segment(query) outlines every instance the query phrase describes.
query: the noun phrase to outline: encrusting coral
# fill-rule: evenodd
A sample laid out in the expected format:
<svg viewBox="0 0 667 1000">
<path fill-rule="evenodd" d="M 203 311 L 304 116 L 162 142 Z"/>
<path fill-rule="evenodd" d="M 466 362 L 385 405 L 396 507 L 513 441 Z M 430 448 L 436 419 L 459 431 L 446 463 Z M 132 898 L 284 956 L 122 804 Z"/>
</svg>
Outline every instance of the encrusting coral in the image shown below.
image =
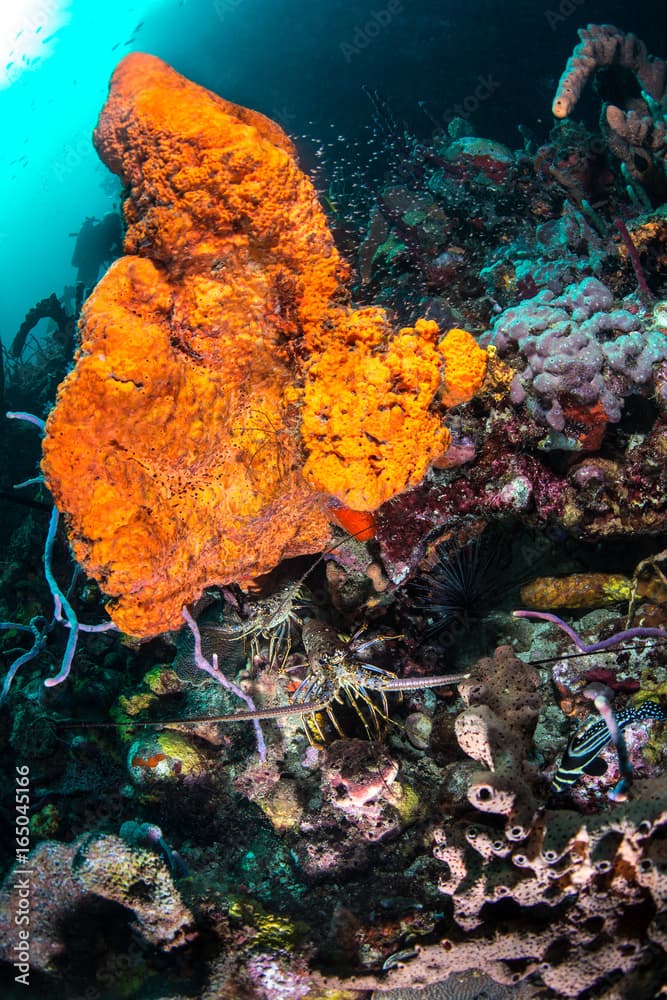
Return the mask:
<svg viewBox="0 0 667 1000">
<path fill-rule="evenodd" d="M 43 971 L 55 970 L 71 944 L 72 929 L 92 905 L 107 901 L 109 913 L 119 905 L 135 916 L 131 924 L 139 939 L 147 945 L 166 951 L 179 947 L 196 936 L 192 914 L 183 901 L 163 860 L 153 851 L 129 846 L 119 836 L 97 833 L 83 836 L 70 843 L 43 841 L 30 854 L 27 867 L 31 870 L 30 886 L 32 906 L 30 912 L 31 944 L 31 965 Z M 12 948 L 20 938 L 13 916 L 18 912 L 19 890 L 11 870 L 0 895 L 0 956 L 10 961 Z"/>
<path fill-rule="evenodd" d="M 634 580 L 618 574 L 596 573 L 577 573 L 566 576 L 537 578 L 521 588 L 521 601 L 530 607 L 540 609 L 561 608 L 595 608 L 630 600 L 632 597 L 663 603 L 667 600 L 667 588 L 658 576 L 647 580 Z"/>
<path fill-rule="evenodd" d="M 517 348 L 526 367 L 515 376 L 510 390 L 514 404 L 525 403 L 538 420 L 558 434 L 559 446 L 577 450 L 595 450 L 599 448 L 606 423 L 620 421 L 625 400 L 628 396 L 658 393 L 655 365 L 667 359 L 667 338 L 660 328 L 643 331 L 641 317 L 624 305 L 618 307 L 610 290 L 597 278 L 589 277 L 570 285 L 557 297 L 548 288 L 502 312 L 494 323 L 494 342 L 501 356 Z M 569 420 L 581 425 L 584 433 L 570 442 L 563 433 Z"/>
<path fill-rule="evenodd" d="M 352 310 L 345 304 L 348 269 L 338 254 L 310 180 L 299 170 L 291 142 L 277 125 L 259 114 L 233 105 L 187 80 L 155 57 L 134 53 L 117 67 L 94 137 L 98 152 L 127 188 L 125 255 L 111 266 L 83 308 L 76 366 L 62 385 L 45 431 L 43 471 L 58 508 L 66 514 L 70 541 L 77 559 L 108 595 L 112 620 L 126 633 L 145 637 L 180 625 L 182 607 L 211 583 L 248 583 L 284 558 L 321 549 L 329 534 L 328 493 L 353 508 L 367 511 L 419 480 L 449 441 L 435 408 L 443 360 L 436 347 L 437 325 L 423 321 L 394 335 L 383 309 Z M 303 409 L 303 441 L 300 437 L 300 405 Z"/>
</svg>

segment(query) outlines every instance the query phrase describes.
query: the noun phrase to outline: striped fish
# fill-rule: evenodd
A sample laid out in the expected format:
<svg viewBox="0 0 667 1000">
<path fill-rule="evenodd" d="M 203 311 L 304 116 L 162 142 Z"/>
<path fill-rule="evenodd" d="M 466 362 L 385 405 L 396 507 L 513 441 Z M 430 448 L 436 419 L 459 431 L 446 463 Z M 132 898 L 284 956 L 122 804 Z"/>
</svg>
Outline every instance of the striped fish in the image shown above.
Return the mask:
<svg viewBox="0 0 667 1000">
<path fill-rule="evenodd" d="M 606 772 L 606 763 L 598 758 L 603 748 L 612 740 L 605 719 L 598 718 L 591 723 L 576 731 L 567 745 L 561 762 L 552 782 L 552 791 L 563 792 L 574 784 L 583 774 L 600 776 Z M 664 721 L 667 717 L 660 704 L 653 701 L 646 701 L 636 708 L 625 708 L 614 715 L 620 731 L 633 723 L 651 719 Z"/>
</svg>

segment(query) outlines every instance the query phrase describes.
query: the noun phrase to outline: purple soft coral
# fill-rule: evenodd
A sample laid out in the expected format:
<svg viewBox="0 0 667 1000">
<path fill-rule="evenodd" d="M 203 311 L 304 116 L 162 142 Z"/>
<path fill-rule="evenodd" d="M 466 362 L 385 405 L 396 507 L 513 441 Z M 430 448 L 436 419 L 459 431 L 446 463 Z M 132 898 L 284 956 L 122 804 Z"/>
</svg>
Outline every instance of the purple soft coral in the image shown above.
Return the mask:
<svg viewBox="0 0 667 1000">
<path fill-rule="evenodd" d="M 595 277 L 588 277 L 570 285 L 558 296 L 547 289 L 503 312 L 494 323 L 493 340 L 501 356 L 517 347 L 525 363 L 524 369 L 513 378 L 510 395 L 515 404 L 525 403 L 537 419 L 557 433 L 564 431 L 566 420 L 565 405 L 591 407 L 600 402 L 610 422 L 620 421 L 624 397 L 636 393 L 649 394 L 653 378 L 653 365 L 667 358 L 667 336 L 659 330 L 646 330 L 634 303 L 615 305 L 613 293 Z"/>
</svg>

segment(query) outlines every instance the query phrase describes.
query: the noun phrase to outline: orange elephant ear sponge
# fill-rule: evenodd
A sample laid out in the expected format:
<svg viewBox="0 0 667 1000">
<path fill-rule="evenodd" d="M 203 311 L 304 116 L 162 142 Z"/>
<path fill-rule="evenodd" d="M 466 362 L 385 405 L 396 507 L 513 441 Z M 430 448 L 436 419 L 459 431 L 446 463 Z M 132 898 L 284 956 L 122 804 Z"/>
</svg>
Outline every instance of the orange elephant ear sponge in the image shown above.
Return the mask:
<svg viewBox="0 0 667 1000">
<path fill-rule="evenodd" d="M 119 63 L 95 132 L 95 144 L 104 162 L 121 177 L 125 189 L 126 255 L 111 266 L 83 307 L 75 369 L 64 380 L 46 426 L 42 467 L 47 484 L 65 517 L 73 553 L 109 597 L 108 610 L 119 629 L 136 636 L 149 636 L 180 626 L 182 606 L 196 599 L 206 586 L 236 581 L 245 586 L 287 557 L 321 549 L 330 534 L 326 503 L 334 497 L 353 512 L 372 512 L 384 501 L 421 480 L 431 461 L 449 445 L 437 398 L 443 367 L 450 399 L 458 360 L 437 342 L 438 326 L 423 319 L 395 334 L 381 308 L 353 310 L 346 304 L 348 268 L 338 254 L 311 182 L 297 167 L 293 146 L 279 127 L 262 115 L 233 105 L 192 83 L 155 57 L 134 53 Z M 478 379 L 459 373 L 454 381 L 471 393 Z M 479 357 L 465 341 L 466 363 L 479 370 Z M 361 530 L 371 537 L 374 519 L 365 518 Z"/>
<path fill-rule="evenodd" d="M 119 174 L 129 192 L 124 208 L 128 225 L 124 256 L 108 270 L 83 308 L 76 365 L 59 389 L 57 403 L 47 422 L 42 465 L 46 482 L 66 520 L 73 553 L 110 598 L 109 613 L 121 630 L 140 637 L 180 626 L 182 604 L 195 600 L 207 585 L 236 581 L 247 584 L 286 557 L 322 549 L 331 531 L 320 499 L 303 480 L 297 409 L 285 396 L 300 378 L 300 358 L 315 339 L 348 271 L 335 248 L 312 185 L 296 166 L 292 145 L 279 128 L 261 115 L 234 106 L 187 80 L 155 57 L 132 53 L 117 68 L 94 138 L 102 159 Z"/>
</svg>

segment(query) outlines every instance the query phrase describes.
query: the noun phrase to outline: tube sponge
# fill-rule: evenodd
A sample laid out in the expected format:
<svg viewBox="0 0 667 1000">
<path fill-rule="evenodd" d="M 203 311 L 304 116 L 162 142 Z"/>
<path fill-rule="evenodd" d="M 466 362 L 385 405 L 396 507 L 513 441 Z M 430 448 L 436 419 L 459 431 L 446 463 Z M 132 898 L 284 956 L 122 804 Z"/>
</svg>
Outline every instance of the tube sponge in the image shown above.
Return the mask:
<svg viewBox="0 0 667 1000">
<path fill-rule="evenodd" d="M 632 33 L 624 33 L 612 25 L 590 24 L 578 32 L 580 40 L 571 55 L 559 82 L 551 110 L 555 117 L 561 119 L 570 115 L 580 96 L 587 81 L 596 70 L 604 66 L 621 66 L 633 73 L 641 87 L 658 101 L 664 92 L 666 69 L 665 61 L 648 56 L 646 45 Z"/>
</svg>

